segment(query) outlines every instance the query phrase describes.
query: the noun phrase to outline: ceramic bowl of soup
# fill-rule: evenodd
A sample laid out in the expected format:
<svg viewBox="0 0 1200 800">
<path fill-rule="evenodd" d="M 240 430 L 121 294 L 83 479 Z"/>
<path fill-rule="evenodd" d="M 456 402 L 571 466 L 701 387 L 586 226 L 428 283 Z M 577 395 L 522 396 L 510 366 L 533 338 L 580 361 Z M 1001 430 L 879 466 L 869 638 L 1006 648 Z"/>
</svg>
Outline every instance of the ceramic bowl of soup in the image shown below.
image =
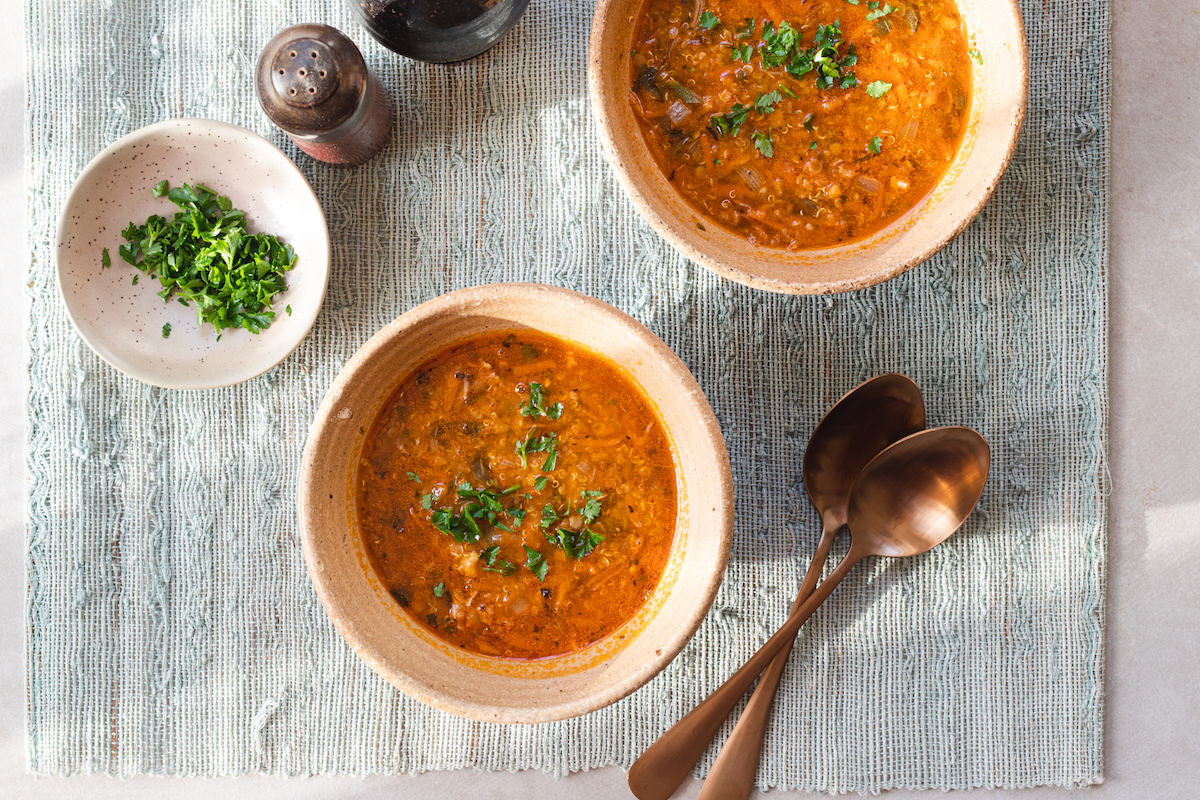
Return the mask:
<svg viewBox="0 0 1200 800">
<path fill-rule="evenodd" d="M 681 360 L 647 328 L 612 306 L 568 290 L 535 284 L 500 284 L 460 290 L 424 303 L 378 332 L 349 360 L 326 394 L 306 442 L 300 481 L 299 520 L 306 562 L 317 594 L 337 629 L 360 657 L 391 685 L 436 708 L 482 721 L 532 723 L 568 718 L 600 708 L 636 690 L 668 664 L 698 628 L 722 579 L 732 539 L 733 495 L 729 461 L 718 424 L 699 386 Z"/>
<path fill-rule="evenodd" d="M 822 294 L 855 290 L 890 279 L 932 256 L 968 225 L 993 193 L 1012 156 L 1026 111 L 1028 61 L 1021 14 L 1012 0 L 907 0 L 900 2 L 817 0 L 782 7 L 759 0 L 704 0 L 682 5 L 675 0 L 600 0 L 594 18 L 589 51 L 589 91 L 606 157 L 631 201 L 648 223 L 684 256 L 731 280 L 779 293 Z"/>
</svg>

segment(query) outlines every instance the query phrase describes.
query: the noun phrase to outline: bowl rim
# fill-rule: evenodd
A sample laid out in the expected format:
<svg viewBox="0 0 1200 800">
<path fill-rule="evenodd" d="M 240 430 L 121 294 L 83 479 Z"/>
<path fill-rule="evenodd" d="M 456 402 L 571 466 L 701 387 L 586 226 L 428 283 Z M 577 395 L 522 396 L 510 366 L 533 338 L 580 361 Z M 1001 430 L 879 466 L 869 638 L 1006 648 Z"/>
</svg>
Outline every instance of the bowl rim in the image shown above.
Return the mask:
<svg viewBox="0 0 1200 800">
<path fill-rule="evenodd" d="M 1002 0 L 988 5 L 1008 11 L 1014 28 L 1016 57 L 1019 64 L 1019 82 L 1017 100 L 1008 127 L 1007 143 L 1000 157 L 986 176 L 986 187 L 972 203 L 964 204 L 953 224 L 914 253 L 879 270 L 840 280 L 786 280 L 759 275 L 734 267 L 688 241 L 668 217 L 659 211 L 655 202 L 641 191 L 632 169 L 621 157 L 612 126 L 605 108 L 606 94 L 602 63 L 607 54 L 602 46 L 608 26 L 620 17 L 613 10 L 637 4 L 639 16 L 647 0 L 598 0 L 589 37 L 587 84 L 590 104 L 597 121 L 598 135 L 604 155 L 625 193 L 641 216 L 659 236 L 688 259 L 725 278 L 750 287 L 778 293 L 825 295 L 858 290 L 890 280 L 922 263 L 943 249 L 973 221 L 993 195 L 1014 156 L 1027 111 L 1029 75 L 1028 45 L 1022 14 L 1017 0 Z M 908 216 L 907 212 L 897 220 L 866 239 L 831 248 L 820 248 L 800 252 L 833 254 L 852 249 L 902 224 Z M 776 252 L 788 252 L 775 248 L 755 248 L 765 258 Z M 658 176 L 662 173 L 649 157 L 649 168 Z M 919 208 L 936 191 L 936 187 L 913 208 Z M 629 50 L 627 41 L 622 49 Z"/>
<path fill-rule="evenodd" d="M 169 389 L 194 390 L 219 388 L 239 384 L 259 376 L 282 363 L 296 350 L 312 330 L 328 292 L 332 251 L 327 220 L 320 202 L 307 178 L 292 159 L 272 142 L 255 132 L 236 124 L 205 118 L 180 117 L 167 119 L 141 127 L 122 136 L 105 147 L 93 157 L 74 180 L 56 222 L 53 256 L 56 285 L 69 319 L 77 334 L 100 359 L 119 372 L 151 385 Z M 304 186 L 303 199 L 312 201 L 310 211 L 320 241 L 314 251 L 303 253 L 304 268 L 320 281 L 321 289 L 316 301 L 292 317 L 300 322 L 289 347 L 280 346 L 278 357 L 243 362 L 244 368 L 221 380 L 172 379 L 134 363 L 118 362 L 104 352 L 105 348 L 81 321 L 64 281 L 67 267 L 64 262 L 65 234 L 70 223 L 71 213 L 77 206 L 82 195 L 92 189 L 92 177 L 102 169 L 109 157 L 121 151 L 156 139 L 163 134 L 181 131 L 189 126 L 221 132 L 243 140 L 251 147 L 260 147 L 283 170 L 294 174 Z"/>
<path fill-rule="evenodd" d="M 709 611 L 724 577 L 732 545 L 734 510 L 733 479 L 728 453 L 716 416 L 694 376 L 676 353 L 642 323 L 608 303 L 569 289 L 536 283 L 500 283 L 469 287 L 441 295 L 412 308 L 379 330 L 348 360 L 330 386 L 309 429 L 300 472 L 298 492 L 299 532 L 307 570 L 320 602 L 337 629 L 356 654 L 389 684 L 426 704 L 463 717 L 489 722 L 534 723 L 562 720 L 603 708 L 637 690 L 664 669 L 691 639 Z M 689 585 L 689 594 L 694 599 L 665 640 L 658 640 L 656 654 L 628 671 L 625 677 L 602 691 L 533 708 L 497 705 L 470 698 L 467 691 L 456 695 L 426 685 L 386 659 L 344 614 L 347 609 L 347 590 L 328 576 L 322 560 L 337 550 L 334 541 L 343 535 L 319 534 L 314 528 L 314 520 L 330 492 L 316 463 L 334 435 L 331 421 L 340 410 L 342 389 L 357 379 L 377 357 L 419 335 L 428 322 L 447 315 L 457 315 L 501 299 L 501 295 L 536 302 L 571 302 L 611 324 L 619 324 L 680 383 L 680 395 L 686 394 L 695 434 L 705 455 L 712 454 L 719 499 L 705 498 L 715 506 L 716 559 L 702 579 Z M 626 371 L 628 377 L 638 383 L 626 367 L 596 347 L 561 333 L 542 331 L 597 351 Z M 448 338 L 431 347 L 425 347 L 416 361 L 454 342 Z M 605 669 L 610 662 L 608 658 L 589 665 L 579 673 Z M 528 324 L 513 318 L 514 328 Z"/>
</svg>

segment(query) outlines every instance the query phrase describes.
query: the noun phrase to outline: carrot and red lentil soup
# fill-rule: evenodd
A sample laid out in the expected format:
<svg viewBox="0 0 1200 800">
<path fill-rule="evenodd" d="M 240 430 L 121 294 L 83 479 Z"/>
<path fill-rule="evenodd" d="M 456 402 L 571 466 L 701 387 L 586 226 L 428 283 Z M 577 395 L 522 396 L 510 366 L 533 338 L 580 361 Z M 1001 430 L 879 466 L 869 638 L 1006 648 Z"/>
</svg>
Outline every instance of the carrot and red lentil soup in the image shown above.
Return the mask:
<svg viewBox="0 0 1200 800">
<path fill-rule="evenodd" d="M 969 48 L 962 18 L 952 0 L 906 0 L 894 3 L 871 0 L 647 0 L 633 36 L 631 105 L 656 162 L 675 189 L 702 215 L 756 245 L 797 250 L 830 247 L 870 236 L 914 207 L 936 184 L 956 156 L 970 115 L 970 59 L 980 56 Z"/>
<path fill-rule="evenodd" d="M 601 356 L 549 335 L 521 330 L 479 335 L 449 347 L 424 363 L 396 389 L 369 430 L 358 474 L 357 507 L 362 539 L 371 565 L 397 602 L 417 621 L 454 646 L 489 656 L 530 659 L 576 652 L 612 633 L 633 616 L 653 592 L 666 565 L 674 533 L 677 508 L 675 469 L 670 442 L 649 400 L 621 369 Z"/>
</svg>

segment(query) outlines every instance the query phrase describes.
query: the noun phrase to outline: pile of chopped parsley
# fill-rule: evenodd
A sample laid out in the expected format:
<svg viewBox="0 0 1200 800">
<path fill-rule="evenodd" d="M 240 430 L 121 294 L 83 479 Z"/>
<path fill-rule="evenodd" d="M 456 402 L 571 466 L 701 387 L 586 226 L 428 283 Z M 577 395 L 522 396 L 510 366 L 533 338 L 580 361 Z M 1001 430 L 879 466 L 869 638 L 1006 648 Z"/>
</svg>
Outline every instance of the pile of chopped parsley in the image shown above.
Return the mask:
<svg viewBox="0 0 1200 800">
<path fill-rule="evenodd" d="M 171 189 L 164 179 L 152 190 L 155 197 L 165 196 L 179 207 L 172 221 L 154 214 L 139 226 L 131 222 L 122 235 L 127 242 L 118 248 L 119 256 L 145 274 L 157 278 L 162 286 L 159 296 L 167 303 L 172 297 L 185 306 L 195 305 L 199 322 L 212 324 L 219 333 L 229 328 L 242 328 L 256 334 L 269 327 L 276 315 L 271 306 L 275 296 L 287 288 L 285 274 L 295 266 L 297 258 L 292 248 L 271 234 L 248 234 L 244 212 L 233 208 L 231 200 L 202 185 L 184 185 Z M 102 252 L 102 267 L 112 264 L 106 247 Z M 169 325 L 163 327 L 163 337 L 170 335 Z"/>
</svg>

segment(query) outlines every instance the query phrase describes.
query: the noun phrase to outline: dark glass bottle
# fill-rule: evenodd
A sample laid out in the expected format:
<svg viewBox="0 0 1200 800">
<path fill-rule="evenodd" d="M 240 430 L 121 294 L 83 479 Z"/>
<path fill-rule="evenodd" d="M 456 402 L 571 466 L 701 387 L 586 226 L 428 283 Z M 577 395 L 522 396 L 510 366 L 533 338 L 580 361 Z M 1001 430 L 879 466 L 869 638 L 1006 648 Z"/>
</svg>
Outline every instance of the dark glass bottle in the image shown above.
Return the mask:
<svg viewBox="0 0 1200 800">
<path fill-rule="evenodd" d="M 530 0 L 347 0 L 371 35 L 386 47 L 402 55 L 421 61 L 440 63 L 454 62 L 470 58 L 487 50 L 508 32 L 524 13 Z"/>
</svg>

